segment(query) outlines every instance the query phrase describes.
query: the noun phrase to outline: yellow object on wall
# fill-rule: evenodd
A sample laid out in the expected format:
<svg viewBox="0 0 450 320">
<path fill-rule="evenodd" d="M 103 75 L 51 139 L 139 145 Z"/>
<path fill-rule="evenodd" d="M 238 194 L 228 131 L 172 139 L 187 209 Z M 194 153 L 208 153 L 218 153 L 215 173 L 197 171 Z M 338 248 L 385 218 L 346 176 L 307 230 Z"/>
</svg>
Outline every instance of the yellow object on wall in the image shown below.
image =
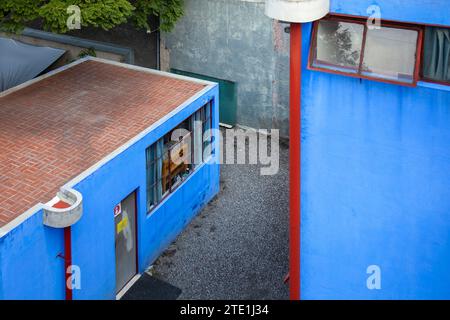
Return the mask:
<svg viewBox="0 0 450 320">
<path fill-rule="evenodd" d="M 121 233 L 128 225 L 128 219 L 129 218 L 125 217 L 117 224 L 116 228 L 117 226 L 117 234 Z"/>
</svg>

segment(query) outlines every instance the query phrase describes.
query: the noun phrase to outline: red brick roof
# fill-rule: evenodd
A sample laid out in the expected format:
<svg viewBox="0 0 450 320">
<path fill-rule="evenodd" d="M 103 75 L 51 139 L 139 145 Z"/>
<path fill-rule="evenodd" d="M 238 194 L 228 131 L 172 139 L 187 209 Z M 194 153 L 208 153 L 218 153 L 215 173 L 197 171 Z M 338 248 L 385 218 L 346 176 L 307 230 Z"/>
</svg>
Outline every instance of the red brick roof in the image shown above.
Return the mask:
<svg viewBox="0 0 450 320">
<path fill-rule="evenodd" d="M 11 93 L 0 98 L 0 228 L 40 202 L 46 203 L 54 197 L 59 188 L 95 164 L 146 129 L 203 89 L 205 85 L 162 75 L 133 70 L 119 66 L 95 61 L 85 61 L 68 69 Z"/>
</svg>

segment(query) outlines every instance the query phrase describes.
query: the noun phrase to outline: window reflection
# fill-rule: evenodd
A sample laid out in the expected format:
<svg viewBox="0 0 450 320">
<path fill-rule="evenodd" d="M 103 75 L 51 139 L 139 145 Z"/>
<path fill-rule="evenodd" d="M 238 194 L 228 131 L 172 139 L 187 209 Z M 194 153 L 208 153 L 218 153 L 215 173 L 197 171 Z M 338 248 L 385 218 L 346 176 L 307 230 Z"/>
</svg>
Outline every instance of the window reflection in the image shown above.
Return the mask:
<svg viewBox="0 0 450 320">
<path fill-rule="evenodd" d="M 418 36 L 418 32 L 414 30 L 391 28 L 383 27 L 379 29 L 368 30 L 364 54 L 364 60 L 362 74 L 382 78 L 396 80 L 404 82 L 413 82 L 414 78 L 414 74 L 416 57 L 416 51 Z"/>
<path fill-rule="evenodd" d="M 337 70 L 343 69 L 348 72 L 357 72 L 360 64 L 361 51 L 364 29 L 364 25 L 330 20 L 323 20 L 319 22 L 318 28 L 317 39 L 316 58 L 314 62 L 314 65 Z"/>
<path fill-rule="evenodd" d="M 343 21 L 336 17 L 321 20 L 315 24 L 313 39 L 313 46 L 311 50 L 311 60 L 309 66 L 315 69 L 364 78 L 380 79 L 386 81 L 407 84 L 414 84 L 418 79 L 416 70 L 420 56 L 417 52 L 420 38 L 420 29 L 413 26 L 390 24 L 384 24 L 377 28 L 369 28 L 364 20 L 347 18 Z M 439 50 L 434 56 L 438 62 L 444 61 L 450 51 Z M 424 68 L 427 72 L 435 70 L 436 63 L 430 68 Z"/>
</svg>

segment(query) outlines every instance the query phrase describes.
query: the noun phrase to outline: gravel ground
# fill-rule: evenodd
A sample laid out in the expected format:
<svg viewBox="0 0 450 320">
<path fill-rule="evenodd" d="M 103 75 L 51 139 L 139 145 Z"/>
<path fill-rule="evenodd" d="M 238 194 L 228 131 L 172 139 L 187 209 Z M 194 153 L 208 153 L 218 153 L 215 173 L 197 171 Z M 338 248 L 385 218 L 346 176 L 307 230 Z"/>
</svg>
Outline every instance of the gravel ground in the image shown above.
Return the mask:
<svg viewBox="0 0 450 320">
<path fill-rule="evenodd" d="M 193 221 L 152 267 L 151 273 L 156 277 L 182 290 L 179 299 L 288 299 L 288 287 L 283 280 L 288 271 L 288 149 L 283 143 L 280 147 L 280 172 L 273 176 L 261 176 L 259 165 L 223 165 L 221 171 L 221 192 Z"/>
</svg>

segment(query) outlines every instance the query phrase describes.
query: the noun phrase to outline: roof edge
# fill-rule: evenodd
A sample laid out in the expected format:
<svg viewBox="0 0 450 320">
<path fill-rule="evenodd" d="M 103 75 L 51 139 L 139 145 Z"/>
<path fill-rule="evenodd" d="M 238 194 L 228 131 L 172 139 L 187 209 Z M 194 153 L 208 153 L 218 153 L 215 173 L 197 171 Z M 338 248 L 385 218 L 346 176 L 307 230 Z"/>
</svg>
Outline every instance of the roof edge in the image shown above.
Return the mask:
<svg viewBox="0 0 450 320">
<path fill-rule="evenodd" d="M 84 62 L 90 60 L 90 57 L 86 57 L 81 59 L 80 59 L 73 62 L 64 66 L 58 68 L 40 76 L 33 79 L 27 81 L 21 84 L 11 88 L 2 92 L 0 92 L 0 98 L 1 98 L 25 88 L 35 83 L 40 82 L 40 81 L 53 76 L 71 68 Z"/>
<path fill-rule="evenodd" d="M 125 68 L 131 70 L 162 76 L 168 77 L 180 80 L 184 80 L 190 82 L 206 85 L 206 86 L 216 84 L 215 82 L 208 81 L 186 76 L 176 74 L 164 71 L 148 68 L 130 64 L 113 61 L 96 57 L 90 57 L 90 56 L 86 58 L 87 60 L 99 62 L 116 66 Z"/>
<path fill-rule="evenodd" d="M 0 98 L 8 95 L 18 91 L 32 85 L 45 79 L 53 76 L 76 66 L 84 62 L 89 61 L 95 61 L 101 63 L 112 65 L 136 71 L 143 72 L 156 75 L 163 76 L 195 83 L 202 84 L 208 86 L 213 85 L 216 83 L 208 81 L 163 71 L 147 68 L 125 63 L 94 57 L 88 56 L 61 67 L 60 67 L 45 74 L 25 82 L 21 84 L 0 93 Z"/>
<path fill-rule="evenodd" d="M 124 144 L 95 164 L 91 167 L 84 171 L 64 185 L 64 188 L 72 189 L 79 183 L 91 175 L 101 167 L 122 153 L 133 145 L 141 140 L 146 136 L 152 131 L 164 123 L 178 113 L 206 94 L 208 92 L 219 85 L 217 83 L 209 82 L 211 83 L 197 93 L 160 119 L 154 123 Z M 210 100 L 207 96 L 202 102 L 205 104 Z"/>
<path fill-rule="evenodd" d="M 62 190 L 72 190 L 79 183 L 91 175 L 100 168 L 124 152 L 133 145 L 144 138 L 153 130 L 158 127 L 179 112 L 187 107 L 195 101 L 203 96 L 208 92 L 218 86 L 217 83 L 208 81 L 151 69 L 103 59 L 91 57 L 87 57 L 78 60 L 39 77 L 26 82 L 20 85 L 0 93 L 0 98 L 6 95 L 19 90 L 39 81 L 52 76 L 86 61 L 96 61 L 114 65 L 130 69 L 173 78 L 202 84 L 206 87 L 199 91 L 176 108 L 154 123 L 114 151 L 86 170 L 82 172 L 74 178 L 61 187 Z M 53 201 L 46 204 L 39 203 L 24 212 L 0 228 L 0 239 L 6 236 L 24 222 L 43 209 Z M 207 104 L 209 97 L 206 97 L 203 102 Z"/>
</svg>

